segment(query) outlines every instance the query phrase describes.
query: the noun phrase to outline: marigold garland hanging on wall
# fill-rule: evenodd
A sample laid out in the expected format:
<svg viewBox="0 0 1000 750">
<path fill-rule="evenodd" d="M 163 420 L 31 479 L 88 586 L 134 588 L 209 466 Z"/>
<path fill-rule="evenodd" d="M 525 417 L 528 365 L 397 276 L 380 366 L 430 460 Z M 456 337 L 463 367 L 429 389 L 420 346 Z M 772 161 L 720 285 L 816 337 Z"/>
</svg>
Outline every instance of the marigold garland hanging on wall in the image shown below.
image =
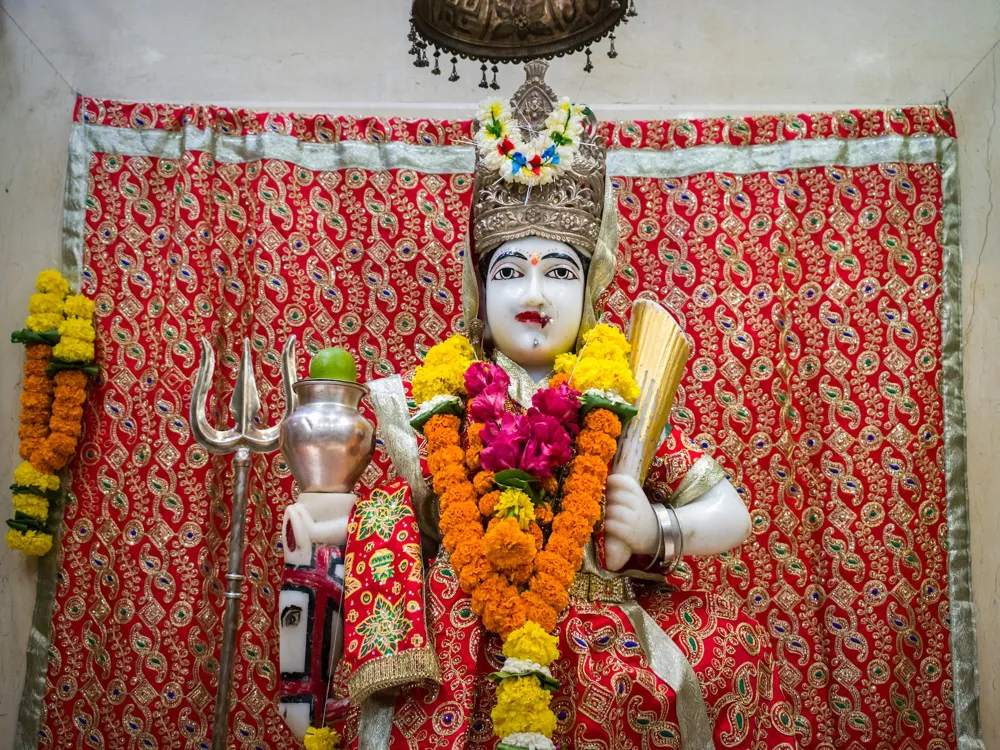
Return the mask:
<svg viewBox="0 0 1000 750">
<path fill-rule="evenodd" d="M 93 365 L 95 333 L 92 321 L 94 303 L 83 295 L 70 295 L 68 282 L 57 270 L 41 271 L 36 280 L 36 293 L 31 296 L 25 328 L 11 334 L 11 341 L 25 345 L 19 431 L 19 453 L 22 461 L 14 473 L 14 482 L 11 486 L 14 515 L 7 521 L 6 545 L 28 555 L 41 556 L 51 549 L 53 540 L 48 527 L 50 504 L 58 499 L 61 481 L 57 473 L 66 466 L 75 453 L 82 428 L 83 407 L 89 377 L 98 373 Z"/>
</svg>

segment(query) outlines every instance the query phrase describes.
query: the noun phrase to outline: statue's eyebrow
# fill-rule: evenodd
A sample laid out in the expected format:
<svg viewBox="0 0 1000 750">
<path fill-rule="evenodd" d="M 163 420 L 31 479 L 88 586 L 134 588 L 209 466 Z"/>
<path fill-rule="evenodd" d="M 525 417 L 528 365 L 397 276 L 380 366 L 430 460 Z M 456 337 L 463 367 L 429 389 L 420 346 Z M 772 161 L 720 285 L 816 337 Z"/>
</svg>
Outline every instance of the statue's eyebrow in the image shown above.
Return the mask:
<svg viewBox="0 0 1000 750">
<path fill-rule="evenodd" d="M 522 260 L 527 261 L 527 257 L 518 250 L 506 250 L 497 254 L 490 264 L 491 270 L 499 261 L 509 257 L 514 257 Z"/>
<path fill-rule="evenodd" d="M 582 268 L 577 258 L 567 254 L 559 252 L 552 252 L 546 254 L 543 259 L 556 259 L 568 261 L 574 265 L 577 269 L 582 271 Z"/>
</svg>

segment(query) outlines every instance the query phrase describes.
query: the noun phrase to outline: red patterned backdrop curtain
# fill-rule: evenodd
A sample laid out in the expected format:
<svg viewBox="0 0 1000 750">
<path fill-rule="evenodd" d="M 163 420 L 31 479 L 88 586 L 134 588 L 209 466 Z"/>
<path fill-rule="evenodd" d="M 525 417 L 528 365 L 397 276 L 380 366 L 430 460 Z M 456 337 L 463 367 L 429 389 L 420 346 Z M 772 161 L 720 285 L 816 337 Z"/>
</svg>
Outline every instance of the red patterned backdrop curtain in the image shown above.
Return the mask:
<svg viewBox="0 0 1000 750">
<path fill-rule="evenodd" d="M 631 301 L 641 295 L 662 301 L 689 334 L 694 352 L 671 419 L 718 458 L 752 510 L 754 537 L 737 551 L 683 566 L 684 586 L 713 588 L 760 619 L 777 645 L 781 679 L 802 748 L 946 748 L 957 746 L 953 716 L 956 669 L 951 656 L 947 514 L 952 512 L 952 545 L 965 546 L 962 461 L 952 455 L 942 391 L 948 380 L 947 310 L 954 310 L 957 225 L 951 226 L 954 145 L 951 113 L 934 107 L 815 115 L 604 124 L 621 218 L 619 273 L 603 299 L 611 321 L 624 325 Z M 96 305 L 102 377 L 90 393 L 84 437 L 65 514 L 40 735 L 41 747 L 206 748 L 220 645 L 230 492 L 228 460 L 211 457 L 192 440 L 186 416 L 201 336 L 220 350 L 216 404 L 227 405 L 243 337 L 252 345 L 265 425 L 282 415 L 278 353 L 291 333 L 310 349 L 338 344 L 356 353 L 365 380 L 399 372 L 408 378 L 428 347 L 460 327 L 459 289 L 471 194 L 469 123 L 286 115 L 196 107 L 182 108 L 79 100 L 67 192 L 66 261 Z M 276 711 L 279 523 L 293 484 L 280 453 L 253 457 L 244 600 L 232 718 L 237 748 L 295 748 Z M 390 471 L 382 449 L 361 482 L 370 488 Z"/>
</svg>

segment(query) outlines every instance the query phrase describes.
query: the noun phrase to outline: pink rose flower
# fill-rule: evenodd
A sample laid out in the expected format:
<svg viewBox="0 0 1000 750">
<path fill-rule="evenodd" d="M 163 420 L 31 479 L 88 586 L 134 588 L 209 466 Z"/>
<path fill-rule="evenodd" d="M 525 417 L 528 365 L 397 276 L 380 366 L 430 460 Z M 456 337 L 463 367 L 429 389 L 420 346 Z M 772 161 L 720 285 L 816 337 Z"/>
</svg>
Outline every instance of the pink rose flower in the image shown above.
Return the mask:
<svg viewBox="0 0 1000 750">
<path fill-rule="evenodd" d="M 469 396 L 474 398 L 489 387 L 495 385 L 505 390 L 509 387 L 510 381 L 509 377 L 503 369 L 495 365 L 477 361 L 473 363 L 466 371 L 465 376 L 466 391 Z"/>
<path fill-rule="evenodd" d="M 533 409 L 529 413 L 537 411 L 538 413 L 552 417 L 564 426 L 579 425 L 579 392 L 572 389 L 565 383 L 556 388 L 547 388 L 537 391 L 532 400 Z"/>
<path fill-rule="evenodd" d="M 484 469 L 494 472 L 517 468 L 522 451 L 531 431 L 528 421 L 522 416 L 504 412 L 498 423 L 494 421 L 488 422 L 479 434 L 484 445 L 480 455 L 480 463 Z"/>
<path fill-rule="evenodd" d="M 469 409 L 469 416 L 473 421 L 487 423 L 498 420 L 504 412 L 507 391 L 495 384 L 487 387 L 472 399 Z"/>
<path fill-rule="evenodd" d="M 551 476 L 554 470 L 567 464 L 572 457 L 572 445 L 569 432 L 552 416 L 538 413 L 530 419 L 530 435 L 524 445 L 519 467 L 539 479 L 544 479 Z"/>
</svg>

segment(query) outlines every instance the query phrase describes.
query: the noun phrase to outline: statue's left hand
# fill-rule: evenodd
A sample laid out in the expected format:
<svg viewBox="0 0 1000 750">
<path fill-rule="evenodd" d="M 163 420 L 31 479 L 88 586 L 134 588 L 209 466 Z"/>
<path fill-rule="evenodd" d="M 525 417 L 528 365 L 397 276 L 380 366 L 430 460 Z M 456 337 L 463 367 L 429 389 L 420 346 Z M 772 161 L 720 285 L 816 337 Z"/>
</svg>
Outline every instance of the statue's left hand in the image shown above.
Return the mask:
<svg viewBox="0 0 1000 750">
<path fill-rule="evenodd" d="M 613 474 L 608 478 L 605 526 L 605 564 L 610 571 L 620 570 L 632 555 L 654 555 L 658 550 L 661 532 L 657 517 L 643 489 L 635 478 L 628 474 Z"/>
</svg>

